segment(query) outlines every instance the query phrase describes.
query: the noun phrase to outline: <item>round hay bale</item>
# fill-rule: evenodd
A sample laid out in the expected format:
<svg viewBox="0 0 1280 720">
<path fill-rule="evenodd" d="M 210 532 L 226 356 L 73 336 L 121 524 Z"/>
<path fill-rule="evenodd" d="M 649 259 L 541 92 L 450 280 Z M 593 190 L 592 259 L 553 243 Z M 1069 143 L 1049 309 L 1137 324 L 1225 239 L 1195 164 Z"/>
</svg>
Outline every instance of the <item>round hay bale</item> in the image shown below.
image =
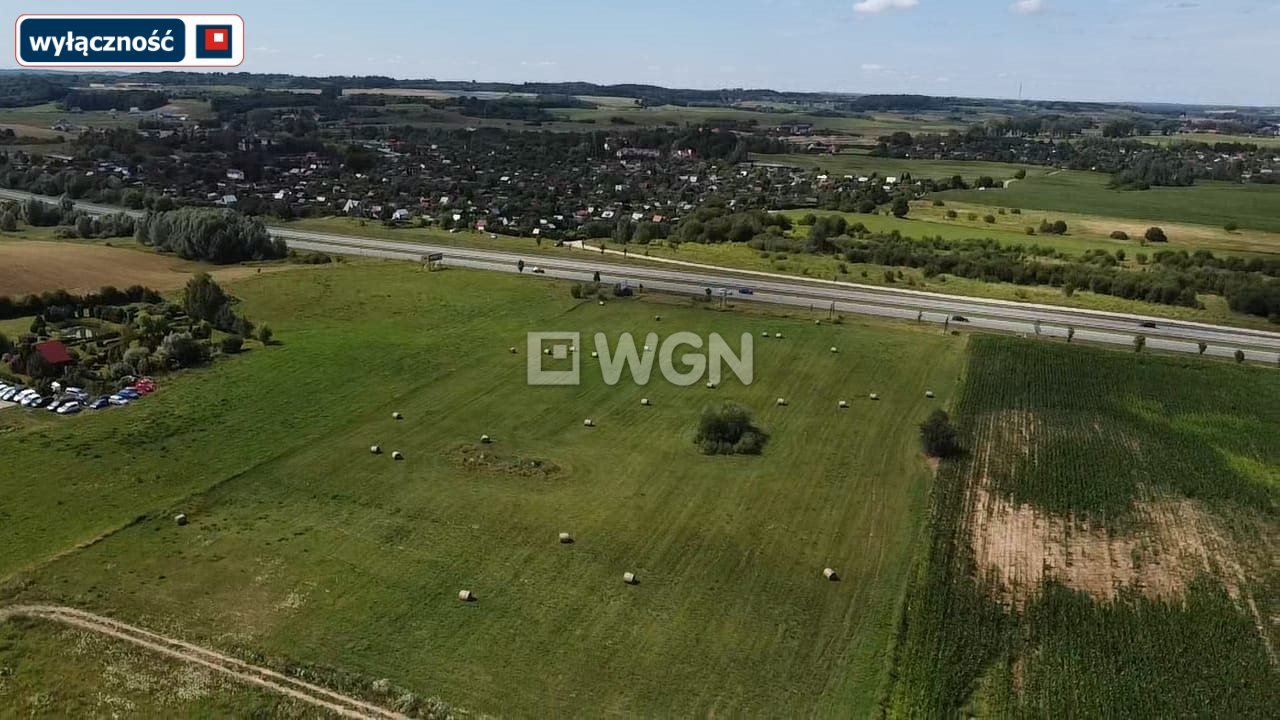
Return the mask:
<svg viewBox="0 0 1280 720">
<path fill-rule="evenodd" d="M 393 419 L 398 420 L 404 419 L 401 413 L 399 412 L 393 412 L 392 415 Z"/>
<path fill-rule="evenodd" d="M 479 441 L 483 444 L 492 444 L 492 438 L 486 434 L 482 434 Z"/>
<path fill-rule="evenodd" d="M 634 573 L 630 572 L 625 572 L 623 575 L 623 582 L 630 585 L 634 585 L 638 583 L 637 577 Z"/>
<path fill-rule="evenodd" d="M 761 336 L 765 338 L 768 338 L 770 335 L 771 334 L 766 331 L 765 331 L 761 333 Z"/>
<path fill-rule="evenodd" d="M 821 325 L 822 323 L 821 319 L 816 319 L 815 321 L 815 325 Z"/>
<path fill-rule="evenodd" d="M 707 382 L 705 386 L 709 389 L 715 389 L 717 385 L 713 382 Z"/>
<path fill-rule="evenodd" d="M 561 532 L 558 537 L 559 543 L 564 544 L 570 544 L 574 542 L 572 537 L 569 533 L 565 532 Z"/>
<path fill-rule="evenodd" d="M 575 353 L 578 351 L 577 350 L 576 346 L 571 345 L 569 348 L 569 352 L 571 353 Z"/>
<path fill-rule="evenodd" d="M 591 357 L 594 358 L 598 358 L 599 355 L 598 352 L 594 351 L 591 352 Z"/>
<path fill-rule="evenodd" d="M 839 580 L 839 577 L 837 573 L 834 569 L 828 567 L 823 570 L 823 576 L 828 580 L 834 582 Z"/>
<path fill-rule="evenodd" d="M 475 600 L 474 594 L 470 591 L 465 589 L 459 591 L 458 596 L 459 601 L 464 602 L 471 602 Z"/>
<path fill-rule="evenodd" d="M 586 427 L 594 427 L 595 425 L 594 421 L 591 419 L 585 419 L 582 424 Z"/>
<path fill-rule="evenodd" d="M 512 354 L 516 354 L 517 352 L 517 348 L 513 346 L 509 348 L 509 352 Z"/>
<path fill-rule="evenodd" d="M 643 349 L 644 349 L 644 352 L 651 352 L 652 350 L 650 346 L 649 345 L 645 345 Z"/>
<path fill-rule="evenodd" d="M 379 445 L 370 445 L 370 452 L 376 455 L 381 454 L 382 451 Z"/>
<path fill-rule="evenodd" d="M 849 403 L 845 400 L 841 400 L 838 404 L 838 407 L 842 409 L 846 409 L 849 407 Z"/>
<path fill-rule="evenodd" d="M 398 451 L 393 451 L 392 456 L 393 460 L 399 461 L 404 459 L 402 453 Z"/>
<path fill-rule="evenodd" d="M 642 398 L 640 402 L 641 406 L 650 406 L 651 404 L 650 400 L 647 398 Z"/>
<path fill-rule="evenodd" d="M 931 399 L 935 397 L 935 393 L 932 391 L 926 391 L 926 398 L 930 398 Z"/>
<path fill-rule="evenodd" d="M 552 352 L 551 348 L 545 348 L 544 350 L 544 354 L 548 356 L 549 356 L 553 353 Z"/>
<path fill-rule="evenodd" d="M 784 398 L 777 398 L 776 404 L 779 406 L 786 406 L 788 401 Z"/>
<path fill-rule="evenodd" d="M 655 315 L 654 320 L 657 321 L 661 321 L 661 319 L 662 319 L 660 315 Z"/>
<path fill-rule="evenodd" d="M 601 300 L 597 303 L 601 306 L 604 306 L 605 304 L 606 303 L 602 300 Z"/>
<path fill-rule="evenodd" d="M 178 513 L 174 518 L 175 523 L 179 526 L 184 526 L 188 524 L 188 516 L 184 513 Z"/>
<path fill-rule="evenodd" d="M 873 401 L 877 401 L 881 399 L 877 393 L 872 393 L 868 397 Z"/>
<path fill-rule="evenodd" d="M 839 352 L 838 348 L 834 346 L 830 348 L 830 352 L 834 354 Z"/>
<path fill-rule="evenodd" d="M 783 338 L 783 334 L 779 332 L 780 333 L 775 333 L 775 338 L 777 339 L 781 339 Z"/>
</svg>

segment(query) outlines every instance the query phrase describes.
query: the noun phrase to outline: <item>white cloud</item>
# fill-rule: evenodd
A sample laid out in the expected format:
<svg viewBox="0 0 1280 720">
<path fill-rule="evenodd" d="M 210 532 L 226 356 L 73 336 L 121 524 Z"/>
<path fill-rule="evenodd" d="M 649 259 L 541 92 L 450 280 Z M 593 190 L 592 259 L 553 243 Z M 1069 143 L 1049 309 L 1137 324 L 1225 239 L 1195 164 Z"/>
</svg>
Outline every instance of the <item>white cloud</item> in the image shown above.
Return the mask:
<svg viewBox="0 0 1280 720">
<path fill-rule="evenodd" d="M 1015 13 L 1025 15 L 1040 13 L 1045 9 L 1045 4 L 1044 0 L 1016 0 L 1010 8 Z"/>
<path fill-rule="evenodd" d="M 877 14 L 888 10 L 903 9 L 909 9 L 918 6 L 920 0 L 860 0 L 854 4 L 854 12 L 869 14 Z"/>
<path fill-rule="evenodd" d="M 875 72 L 883 70 L 883 66 L 879 64 L 871 63 L 865 63 L 861 65 L 861 70 L 868 72 Z"/>
</svg>

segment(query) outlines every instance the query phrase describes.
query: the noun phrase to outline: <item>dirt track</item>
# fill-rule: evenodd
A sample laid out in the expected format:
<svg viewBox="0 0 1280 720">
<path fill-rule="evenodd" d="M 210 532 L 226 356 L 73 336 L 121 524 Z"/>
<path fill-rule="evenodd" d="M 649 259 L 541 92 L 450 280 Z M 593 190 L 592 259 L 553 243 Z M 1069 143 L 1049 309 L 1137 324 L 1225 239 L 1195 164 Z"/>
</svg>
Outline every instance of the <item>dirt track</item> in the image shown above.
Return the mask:
<svg viewBox="0 0 1280 720">
<path fill-rule="evenodd" d="M 238 681 L 257 686 L 319 707 L 343 717 L 407 720 L 407 716 L 285 675 L 266 668 L 252 665 L 214 651 L 102 616 L 63 606 L 23 605 L 0 608 L 0 623 L 14 617 L 34 618 L 63 624 L 118 639 L 164 655 L 227 675 Z"/>
</svg>

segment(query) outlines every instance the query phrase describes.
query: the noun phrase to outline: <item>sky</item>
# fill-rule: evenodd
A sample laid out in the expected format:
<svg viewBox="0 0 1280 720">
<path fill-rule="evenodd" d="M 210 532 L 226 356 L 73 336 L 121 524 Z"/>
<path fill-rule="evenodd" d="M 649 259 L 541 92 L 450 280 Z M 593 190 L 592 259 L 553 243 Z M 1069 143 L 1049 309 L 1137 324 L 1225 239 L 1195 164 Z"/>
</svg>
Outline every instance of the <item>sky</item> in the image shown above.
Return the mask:
<svg viewBox="0 0 1280 720">
<path fill-rule="evenodd" d="M 100 2 L 50 0 L 0 1 L 14 20 L 22 13 L 132 12 L 169 13 L 239 13 L 246 22 L 246 71 L 322 75 L 385 75 L 400 78 L 495 81 L 585 81 L 599 83 L 644 83 L 687 88 L 768 88 L 798 91 L 880 92 L 1014 98 L 1050 99 L 1280 105 L 1280 0 L 543 0 L 470 0 L 463 2 L 392 0 L 171 0 L 162 3 L 115 0 L 108 9 Z M 10 47 L 4 64 L 16 67 Z"/>
</svg>

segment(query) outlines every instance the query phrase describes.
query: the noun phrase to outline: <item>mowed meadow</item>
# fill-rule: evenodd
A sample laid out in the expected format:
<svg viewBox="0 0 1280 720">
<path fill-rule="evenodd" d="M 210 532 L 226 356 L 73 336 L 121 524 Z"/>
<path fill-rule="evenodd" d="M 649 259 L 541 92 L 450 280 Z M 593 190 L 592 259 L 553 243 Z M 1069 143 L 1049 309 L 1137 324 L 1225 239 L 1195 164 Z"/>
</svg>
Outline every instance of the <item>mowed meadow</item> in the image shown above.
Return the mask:
<svg viewBox="0 0 1280 720">
<path fill-rule="evenodd" d="M 174 379 L 136 406 L 67 418 L 0 412 L 0 492 L 11 499 L 0 510 L 0 595 L 4 600 L 71 604 L 236 654 L 380 679 L 476 713 L 516 716 L 824 715 L 868 716 L 884 694 L 898 614 L 927 510 L 931 470 L 919 453 L 916 426 L 934 407 L 947 405 L 963 364 L 965 340 L 904 326 L 814 324 L 813 318 L 717 312 L 682 298 L 574 301 L 563 282 L 456 270 L 428 274 L 406 263 L 362 263 L 256 276 L 228 286 L 250 319 L 271 324 L 281 343 Z M 582 356 L 582 386 L 528 387 L 524 335 L 529 330 L 632 333 L 719 332 L 736 347 L 741 332 L 755 337 L 755 383 L 746 387 L 730 376 L 718 388 L 603 384 L 590 355 Z M 702 408 L 729 400 L 747 405 L 771 437 L 761 457 L 705 457 L 691 441 Z M 0 688 L 0 716 L 24 707 Z M 58 669 L 50 667 L 47 682 L 57 709 Z M 824 566 L 839 570 L 839 583 L 822 579 Z M 184 528 L 171 520 L 180 511 L 192 519 Z M 458 602 L 462 588 L 478 601 Z"/>
</svg>

